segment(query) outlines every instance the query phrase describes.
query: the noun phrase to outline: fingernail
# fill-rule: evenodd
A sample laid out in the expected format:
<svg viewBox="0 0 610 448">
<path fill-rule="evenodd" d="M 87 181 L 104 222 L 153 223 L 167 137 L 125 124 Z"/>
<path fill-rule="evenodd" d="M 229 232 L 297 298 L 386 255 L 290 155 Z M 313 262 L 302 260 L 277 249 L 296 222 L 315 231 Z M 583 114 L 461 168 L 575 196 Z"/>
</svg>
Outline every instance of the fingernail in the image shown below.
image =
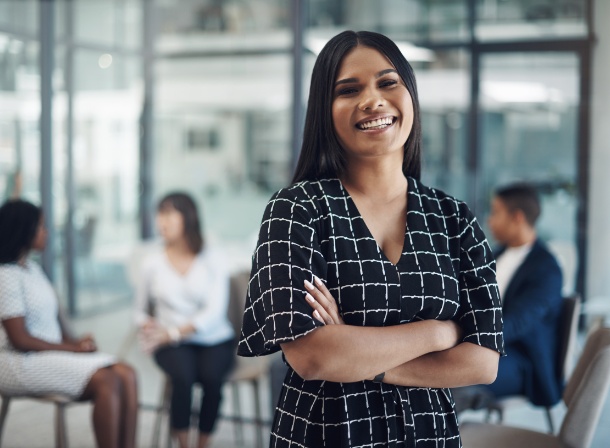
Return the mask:
<svg viewBox="0 0 610 448">
<path fill-rule="evenodd" d="M 313 314 L 318 320 L 322 321 L 322 320 L 321 316 L 317 310 L 315 310 Z"/>
<path fill-rule="evenodd" d="M 308 301 L 313 303 L 314 302 L 315 302 L 314 298 L 308 293 L 307 292 L 306 296 L 305 296 Z"/>
<path fill-rule="evenodd" d="M 311 289 L 315 288 L 314 287 L 308 280 L 305 280 L 304 283 L 306 288 Z"/>
<path fill-rule="evenodd" d="M 316 276 L 314 276 L 314 280 L 316 284 L 316 285 L 321 286 L 323 285 L 323 282 Z"/>
</svg>

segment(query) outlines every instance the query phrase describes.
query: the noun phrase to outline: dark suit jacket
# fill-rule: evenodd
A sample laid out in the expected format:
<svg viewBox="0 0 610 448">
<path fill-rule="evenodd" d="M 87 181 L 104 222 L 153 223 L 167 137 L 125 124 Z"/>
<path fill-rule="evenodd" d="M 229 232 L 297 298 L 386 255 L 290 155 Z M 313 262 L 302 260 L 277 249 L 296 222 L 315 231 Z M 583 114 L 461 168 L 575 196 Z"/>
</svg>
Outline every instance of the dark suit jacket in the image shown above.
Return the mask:
<svg viewBox="0 0 610 448">
<path fill-rule="evenodd" d="M 525 382 L 527 396 L 534 405 L 549 406 L 556 404 L 561 398 L 563 386 L 557 359 L 559 344 L 559 326 L 562 303 L 562 273 L 557 261 L 541 241 L 537 239 L 529 253 L 510 281 L 503 298 L 504 339 L 509 355 L 511 351 L 517 351 L 531 362 Z M 498 257 L 504 249 L 497 253 Z"/>
</svg>

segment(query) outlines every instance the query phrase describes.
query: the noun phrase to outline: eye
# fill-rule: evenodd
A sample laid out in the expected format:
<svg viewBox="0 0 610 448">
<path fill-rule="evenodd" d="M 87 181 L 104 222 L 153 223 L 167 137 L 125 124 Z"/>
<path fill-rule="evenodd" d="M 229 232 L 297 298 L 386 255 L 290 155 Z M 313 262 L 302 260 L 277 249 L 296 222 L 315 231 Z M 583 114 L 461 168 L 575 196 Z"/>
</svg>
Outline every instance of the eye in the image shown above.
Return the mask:
<svg viewBox="0 0 610 448">
<path fill-rule="evenodd" d="M 357 92 L 357 89 L 353 87 L 345 87 L 337 90 L 336 93 L 337 96 L 348 95 L 352 94 Z"/>
<path fill-rule="evenodd" d="M 393 86 L 397 84 L 397 80 L 391 79 L 388 79 L 381 81 L 379 84 L 380 87 L 389 87 Z"/>
</svg>

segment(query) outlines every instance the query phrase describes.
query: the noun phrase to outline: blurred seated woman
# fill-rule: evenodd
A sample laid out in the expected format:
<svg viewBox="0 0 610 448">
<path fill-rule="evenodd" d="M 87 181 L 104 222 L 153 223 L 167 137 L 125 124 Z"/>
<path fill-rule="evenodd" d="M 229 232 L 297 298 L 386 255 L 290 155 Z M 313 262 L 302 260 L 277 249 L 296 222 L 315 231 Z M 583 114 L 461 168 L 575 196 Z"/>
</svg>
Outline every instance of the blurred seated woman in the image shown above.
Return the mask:
<svg viewBox="0 0 610 448">
<path fill-rule="evenodd" d="M 61 325 L 58 316 L 58 301 L 52 286 L 39 265 L 29 258 L 31 251 L 43 251 L 47 235 L 41 208 L 22 200 L 10 200 L 0 207 L 0 322 L 0 392 L 11 396 L 61 394 L 73 399 L 93 402 L 93 423 L 97 445 L 104 448 L 129 448 L 135 446 L 138 403 L 136 377 L 133 369 L 128 365 L 118 362 L 113 356 L 97 352 L 96 343 L 90 335 L 79 339 L 72 339 Z"/>
<path fill-rule="evenodd" d="M 155 361 L 168 376 L 171 382 L 172 392 L 170 408 L 172 432 L 182 448 L 187 448 L 190 423 L 192 396 L 192 386 L 196 383 L 203 385 L 203 394 L 199 416 L 198 448 L 208 447 L 215 426 L 222 397 L 222 386 L 233 365 L 235 358 L 235 344 L 233 328 L 227 316 L 229 276 L 223 261 L 222 253 L 213 250 L 204 244 L 196 205 L 191 197 L 183 193 L 171 193 L 160 201 L 157 212 L 157 225 L 164 244 L 143 262 L 136 298 L 136 321 L 143 350 L 154 354 Z"/>
</svg>

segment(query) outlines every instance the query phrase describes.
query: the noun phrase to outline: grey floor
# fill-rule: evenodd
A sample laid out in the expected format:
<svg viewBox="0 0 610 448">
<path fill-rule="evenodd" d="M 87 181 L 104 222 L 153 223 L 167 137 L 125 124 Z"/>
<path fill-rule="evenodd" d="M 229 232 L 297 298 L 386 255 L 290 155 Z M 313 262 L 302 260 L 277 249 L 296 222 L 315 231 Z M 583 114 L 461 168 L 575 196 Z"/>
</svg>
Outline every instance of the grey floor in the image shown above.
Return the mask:
<svg viewBox="0 0 610 448">
<path fill-rule="evenodd" d="M 54 446 L 53 409 L 51 405 L 28 400 L 20 400 L 12 403 L 11 408 L 6 424 L 2 447 L 7 448 L 45 448 Z M 138 446 L 150 448 L 156 414 L 148 408 L 158 403 L 162 378 L 159 371 L 149 358 L 138 351 L 137 347 L 131 346 L 125 358 L 138 370 L 141 402 L 145 405 L 139 415 Z M 89 318 L 81 319 L 74 322 L 75 329 L 80 333 L 89 332 L 94 334 L 101 350 L 118 354 L 131 328 L 129 310 L 124 309 Z M 67 410 L 67 419 L 69 446 L 73 448 L 85 448 L 94 447 L 94 443 L 90 418 L 90 404 L 77 404 Z M 505 414 L 505 423 L 535 430 L 546 431 L 545 414 L 539 409 L 525 406 L 511 409 Z M 213 443 L 214 448 L 226 448 L 237 447 L 234 424 L 226 419 L 220 419 Z M 592 447 L 597 448 L 607 448 L 610 444 L 610 400 L 607 400 Z M 252 425 L 245 425 L 244 430 L 245 447 L 254 447 L 254 429 Z M 244 411 L 251 416 L 253 408 L 248 389 L 243 389 L 240 394 L 244 402 Z M 223 415 L 232 415 L 230 388 L 227 388 L 222 409 Z M 462 421 L 481 421 L 484 417 L 483 412 L 465 412 L 462 417 Z M 563 405 L 558 405 L 553 411 L 556 422 L 560 422 L 565 412 Z M 264 417 L 269 418 L 271 411 L 270 399 L 266 398 L 265 408 L 270 413 Z M 269 397 L 269 383 L 265 383 L 263 397 Z"/>
</svg>

